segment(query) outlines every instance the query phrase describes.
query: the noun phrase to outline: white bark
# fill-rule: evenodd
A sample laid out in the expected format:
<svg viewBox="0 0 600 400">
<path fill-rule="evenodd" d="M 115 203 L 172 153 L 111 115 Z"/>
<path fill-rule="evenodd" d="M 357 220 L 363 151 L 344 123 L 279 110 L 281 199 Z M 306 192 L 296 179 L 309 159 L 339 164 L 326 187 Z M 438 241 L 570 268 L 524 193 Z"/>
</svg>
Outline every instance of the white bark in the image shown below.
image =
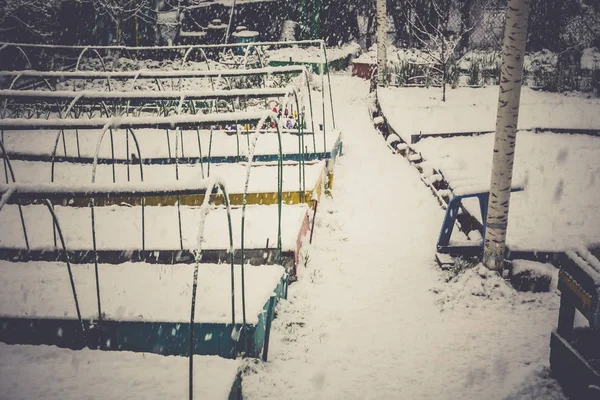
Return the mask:
<svg viewBox="0 0 600 400">
<path fill-rule="evenodd" d="M 508 0 L 503 48 L 497 117 L 490 190 L 490 195 L 486 225 L 485 245 L 483 257 L 483 262 L 488 268 L 496 270 L 503 268 L 506 243 L 506 234 L 508 223 L 508 217 L 517 127 L 522 78 L 523 62 L 527 32 L 527 25 L 530 8 L 530 0 Z"/>
<path fill-rule="evenodd" d="M 387 38 L 387 19 L 386 0 L 376 0 L 377 26 L 377 69 L 378 73 L 377 77 L 378 81 L 378 85 L 385 85 L 386 76 L 387 54 L 387 46 L 386 42 Z"/>
</svg>

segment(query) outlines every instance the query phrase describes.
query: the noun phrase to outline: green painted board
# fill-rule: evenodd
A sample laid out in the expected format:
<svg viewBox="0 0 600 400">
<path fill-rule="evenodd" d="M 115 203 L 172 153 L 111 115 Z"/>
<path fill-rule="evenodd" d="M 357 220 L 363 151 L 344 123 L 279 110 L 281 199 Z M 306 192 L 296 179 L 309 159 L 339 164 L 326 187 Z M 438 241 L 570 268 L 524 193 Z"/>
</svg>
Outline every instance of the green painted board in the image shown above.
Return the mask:
<svg viewBox="0 0 600 400">
<path fill-rule="evenodd" d="M 93 349 L 124 351 L 143 352 L 165 355 L 176 355 L 187 356 L 189 352 L 190 324 L 178 322 L 157 322 L 105 320 L 100 322 L 85 320 L 84 325 L 89 334 L 86 341 L 83 336 L 82 327 L 78 320 L 70 318 L 38 318 L 34 316 L 17 317 L 13 316 L 0 316 L 0 341 L 8 344 L 51 345 L 76 350 L 86 347 Z M 242 351 L 246 356 L 257 357 L 262 350 L 265 343 L 268 301 L 259 317 L 257 326 L 249 325 L 244 328 L 245 339 L 237 344 L 232 338 L 232 324 L 206 323 L 199 322 L 194 324 L 194 354 L 205 355 L 215 355 L 230 359 Z M 286 296 L 287 290 L 287 277 L 283 277 L 274 291 L 276 300 Z M 241 324 L 236 324 L 236 330 L 241 330 Z"/>
</svg>

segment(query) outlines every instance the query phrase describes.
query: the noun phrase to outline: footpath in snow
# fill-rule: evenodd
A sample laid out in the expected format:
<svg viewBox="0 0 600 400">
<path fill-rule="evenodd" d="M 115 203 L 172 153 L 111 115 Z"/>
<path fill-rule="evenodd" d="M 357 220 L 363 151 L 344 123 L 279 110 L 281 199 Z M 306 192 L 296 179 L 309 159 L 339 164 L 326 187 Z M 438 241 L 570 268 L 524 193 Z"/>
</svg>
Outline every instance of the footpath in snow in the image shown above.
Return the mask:
<svg viewBox="0 0 600 400">
<path fill-rule="evenodd" d="M 273 327 L 268 363 L 247 359 L 243 380 L 243 392 L 246 399 L 479 399 L 564 398 L 556 382 L 549 378 L 548 364 L 550 331 L 556 326 L 559 299 L 556 290 L 543 294 L 517 293 L 500 279 L 482 268 L 474 267 L 458 275 L 441 271 L 434 262 L 435 245 L 444 212 L 419 178 L 418 172 L 401 157 L 392 155 L 374 129 L 367 110 L 368 82 L 345 75 L 335 75 L 332 81 L 337 120 L 343 132 L 345 155 L 338 161 L 333 197 L 322 201 L 316 223 L 313 243 L 303 257 L 304 265 L 299 271 L 300 280 L 290 287 L 288 300 L 281 303 Z"/>
</svg>

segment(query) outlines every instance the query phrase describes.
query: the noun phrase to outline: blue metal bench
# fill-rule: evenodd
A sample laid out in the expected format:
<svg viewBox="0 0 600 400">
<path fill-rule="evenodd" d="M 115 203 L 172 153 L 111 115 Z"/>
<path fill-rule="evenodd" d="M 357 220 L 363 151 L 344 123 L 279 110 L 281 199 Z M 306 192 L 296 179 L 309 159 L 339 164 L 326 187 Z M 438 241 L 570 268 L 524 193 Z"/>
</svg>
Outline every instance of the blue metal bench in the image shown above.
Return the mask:
<svg viewBox="0 0 600 400">
<path fill-rule="evenodd" d="M 437 243 L 437 251 L 444 254 L 455 253 L 466 255 L 476 255 L 480 253 L 483 243 L 472 245 L 451 245 L 450 240 L 452 232 L 458 216 L 459 210 L 462 204 L 463 199 L 476 197 L 479 201 L 481 215 L 483 228 L 482 237 L 485 237 L 487 213 L 489 198 L 489 191 L 475 191 L 461 190 L 460 194 L 453 193 L 448 204 Z M 525 190 L 522 186 L 514 186 L 510 192 L 516 192 Z"/>
</svg>

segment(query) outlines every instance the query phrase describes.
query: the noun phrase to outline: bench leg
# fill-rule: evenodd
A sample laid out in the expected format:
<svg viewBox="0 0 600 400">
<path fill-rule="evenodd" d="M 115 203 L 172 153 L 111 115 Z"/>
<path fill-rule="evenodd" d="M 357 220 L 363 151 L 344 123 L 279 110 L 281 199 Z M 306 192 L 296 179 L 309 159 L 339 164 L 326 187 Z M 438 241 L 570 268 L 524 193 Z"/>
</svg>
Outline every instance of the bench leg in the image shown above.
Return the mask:
<svg viewBox="0 0 600 400">
<path fill-rule="evenodd" d="M 453 198 L 449 203 L 447 207 L 441 230 L 439 235 L 438 240 L 437 246 L 438 250 L 443 247 L 447 247 L 449 244 L 451 236 L 457 217 L 459 209 L 461 202 L 460 198 Z"/>
<path fill-rule="evenodd" d="M 575 307 L 569 299 L 563 293 L 561 296 L 559 314 L 558 322 L 557 333 L 565 339 L 569 341 L 572 337 L 574 321 L 575 311 Z"/>
<path fill-rule="evenodd" d="M 484 193 L 479 196 L 478 197 L 479 202 L 480 206 L 480 210 L 482 219 L 482 225 L 483 227 L 482 232 L 482 236 L 484 239 L 482 245 L 483 246 L 485 245 L 486 225 L 489 200 L 489 191 L 488 193 Z"/>
</svg>

